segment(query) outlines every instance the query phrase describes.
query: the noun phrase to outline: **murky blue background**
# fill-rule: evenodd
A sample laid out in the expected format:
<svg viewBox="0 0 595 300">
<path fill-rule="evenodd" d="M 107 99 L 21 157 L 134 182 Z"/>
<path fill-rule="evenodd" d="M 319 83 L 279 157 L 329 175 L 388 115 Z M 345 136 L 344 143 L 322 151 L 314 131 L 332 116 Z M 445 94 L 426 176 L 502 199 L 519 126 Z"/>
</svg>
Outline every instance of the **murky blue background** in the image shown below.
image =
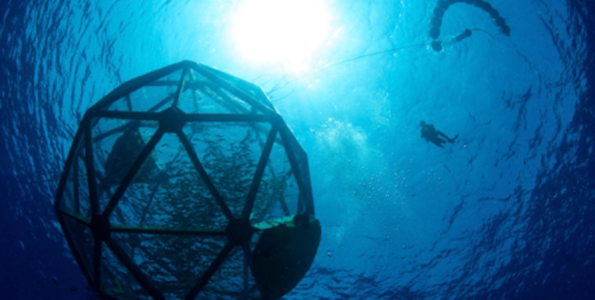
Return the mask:
<svg viewBox="0 0 595 300">
<path fill-rule="evenodd" d="M 197 61 L 263 86 L 308 153 L 317 213 L 323 227 L 322 241 L 313 267 L 287 299 L 589 299 L 595 292 L 595 219 L 594 102 L 593 90 L 593 11 L 584 4 L 589 0 L 490 0 L 511 28 L 511 37 L 502 34 L 488 14 L 473 6 L 459 3 L 449 8 L 443 20 L 442 37 L 453 37 L 466 28 L 476 28 L 472 36 L 458 43 L 446 44 L 443 52 L 432 51 L 428 34 L 435 0 L 326 1 L 332 15 L 331 30 L 342 34 L 330 38 L 311 58 L 312 71 L 297 75 L 275 66 L 264 66 L 242 60 L 228 37 L 232 12 L 243 1 L 8 1 L 0 6 L 0 299 L 83 299 L 89 296 L 84 279 L 70 255 L 53 213 L 52 198 L 74 133 L 86 109 L 120 83 L 147 72 L 184 59 Z M 459 134 L 458 142 L 440 149 L 420 138 L 419 120 L 425 120 L 450 135 Z"/>
</svg>

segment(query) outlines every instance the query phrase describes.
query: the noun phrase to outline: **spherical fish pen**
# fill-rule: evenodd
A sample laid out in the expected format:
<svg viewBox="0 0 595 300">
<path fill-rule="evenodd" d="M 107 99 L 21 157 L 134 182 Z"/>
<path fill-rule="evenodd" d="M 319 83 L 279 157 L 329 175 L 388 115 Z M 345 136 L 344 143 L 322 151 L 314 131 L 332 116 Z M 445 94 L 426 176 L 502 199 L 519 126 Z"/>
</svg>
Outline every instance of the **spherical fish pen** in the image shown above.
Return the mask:
<svg viewBox="0 0 595 300">
<path fill-rule="evenodd" d="M 296 286 L 312 264 L 320 239 L 320 224 L 314 217 L 314 206 L 306 153 L 262 90 L 253 84 L 188 60 L 149 73 L 124 83 L 91 107 L 84 115 L 68 155 L 55 198 L 55 211 L 69 246 L 90 287 L 102 299 L 162 299 L 279 298 Z"/>
</svg>

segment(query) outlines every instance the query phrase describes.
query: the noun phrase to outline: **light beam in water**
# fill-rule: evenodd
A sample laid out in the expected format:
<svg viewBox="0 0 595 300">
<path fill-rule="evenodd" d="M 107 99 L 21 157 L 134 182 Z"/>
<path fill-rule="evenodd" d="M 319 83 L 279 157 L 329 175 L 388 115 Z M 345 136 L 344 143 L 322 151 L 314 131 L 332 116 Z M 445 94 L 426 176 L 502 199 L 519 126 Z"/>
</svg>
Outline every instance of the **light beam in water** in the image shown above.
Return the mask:
<svg viewBox="0 0 595 300">
<path fill-rule="evenodd" d="M 239 8 L 233 16 L 232 23 L 232 37 L 237 51 L 247 60 L 261 64 L 280 64 L 284 66 L 293 68 L 306 65 L 309 57 L 322 43 L 327 36 L 329 15 L 323 1 L 311 0 L 246 0 Z"/>
</svg>

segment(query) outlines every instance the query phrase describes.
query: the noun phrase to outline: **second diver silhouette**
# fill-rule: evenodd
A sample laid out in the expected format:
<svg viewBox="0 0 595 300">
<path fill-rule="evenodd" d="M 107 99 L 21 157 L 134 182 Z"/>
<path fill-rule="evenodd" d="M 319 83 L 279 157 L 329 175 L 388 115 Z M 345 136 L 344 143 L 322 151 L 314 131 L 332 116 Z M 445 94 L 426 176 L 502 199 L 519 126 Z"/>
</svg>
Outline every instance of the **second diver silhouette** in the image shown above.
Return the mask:
<svg viewBox="0 0 595 300">
<path fill-rule="evenodd" d="M 424 123 L 423 119 L 420 123 L 421 128 L 422 126 L 421 133 L 421 137 L 425 139 L 428 142 L 433 142 L 437 147 L 443 148 L 443 144 L 448 142 L 449 143 L 454 143 L 458 137 L 458 134 L 451 138 L 450 138 L 445 134 L 439 130 L 438 130 L 431 124 Z"/>
</svg>

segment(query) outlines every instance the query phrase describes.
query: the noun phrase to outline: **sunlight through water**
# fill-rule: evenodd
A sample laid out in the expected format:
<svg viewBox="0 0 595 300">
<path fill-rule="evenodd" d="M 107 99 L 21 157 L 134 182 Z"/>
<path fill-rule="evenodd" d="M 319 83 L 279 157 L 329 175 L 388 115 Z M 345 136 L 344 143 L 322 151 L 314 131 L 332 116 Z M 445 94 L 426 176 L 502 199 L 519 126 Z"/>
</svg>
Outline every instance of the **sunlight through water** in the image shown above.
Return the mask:
<svg viewBox="0 0 595 300">
<path fill-rule="evenodd" d="M 249 0 L 244 2 L 234 14 L 232 18 L 233 22 L 231 33 L 231 38 L 241 56 L 248 61 L 260 64 L 277 64 L 294 71 L 304 71 L 308 69 L 308 60 L 313 52 L 320 46 L 328 34 L 329 13 L 323 1 L 309 0 Z"/>
</svg>

